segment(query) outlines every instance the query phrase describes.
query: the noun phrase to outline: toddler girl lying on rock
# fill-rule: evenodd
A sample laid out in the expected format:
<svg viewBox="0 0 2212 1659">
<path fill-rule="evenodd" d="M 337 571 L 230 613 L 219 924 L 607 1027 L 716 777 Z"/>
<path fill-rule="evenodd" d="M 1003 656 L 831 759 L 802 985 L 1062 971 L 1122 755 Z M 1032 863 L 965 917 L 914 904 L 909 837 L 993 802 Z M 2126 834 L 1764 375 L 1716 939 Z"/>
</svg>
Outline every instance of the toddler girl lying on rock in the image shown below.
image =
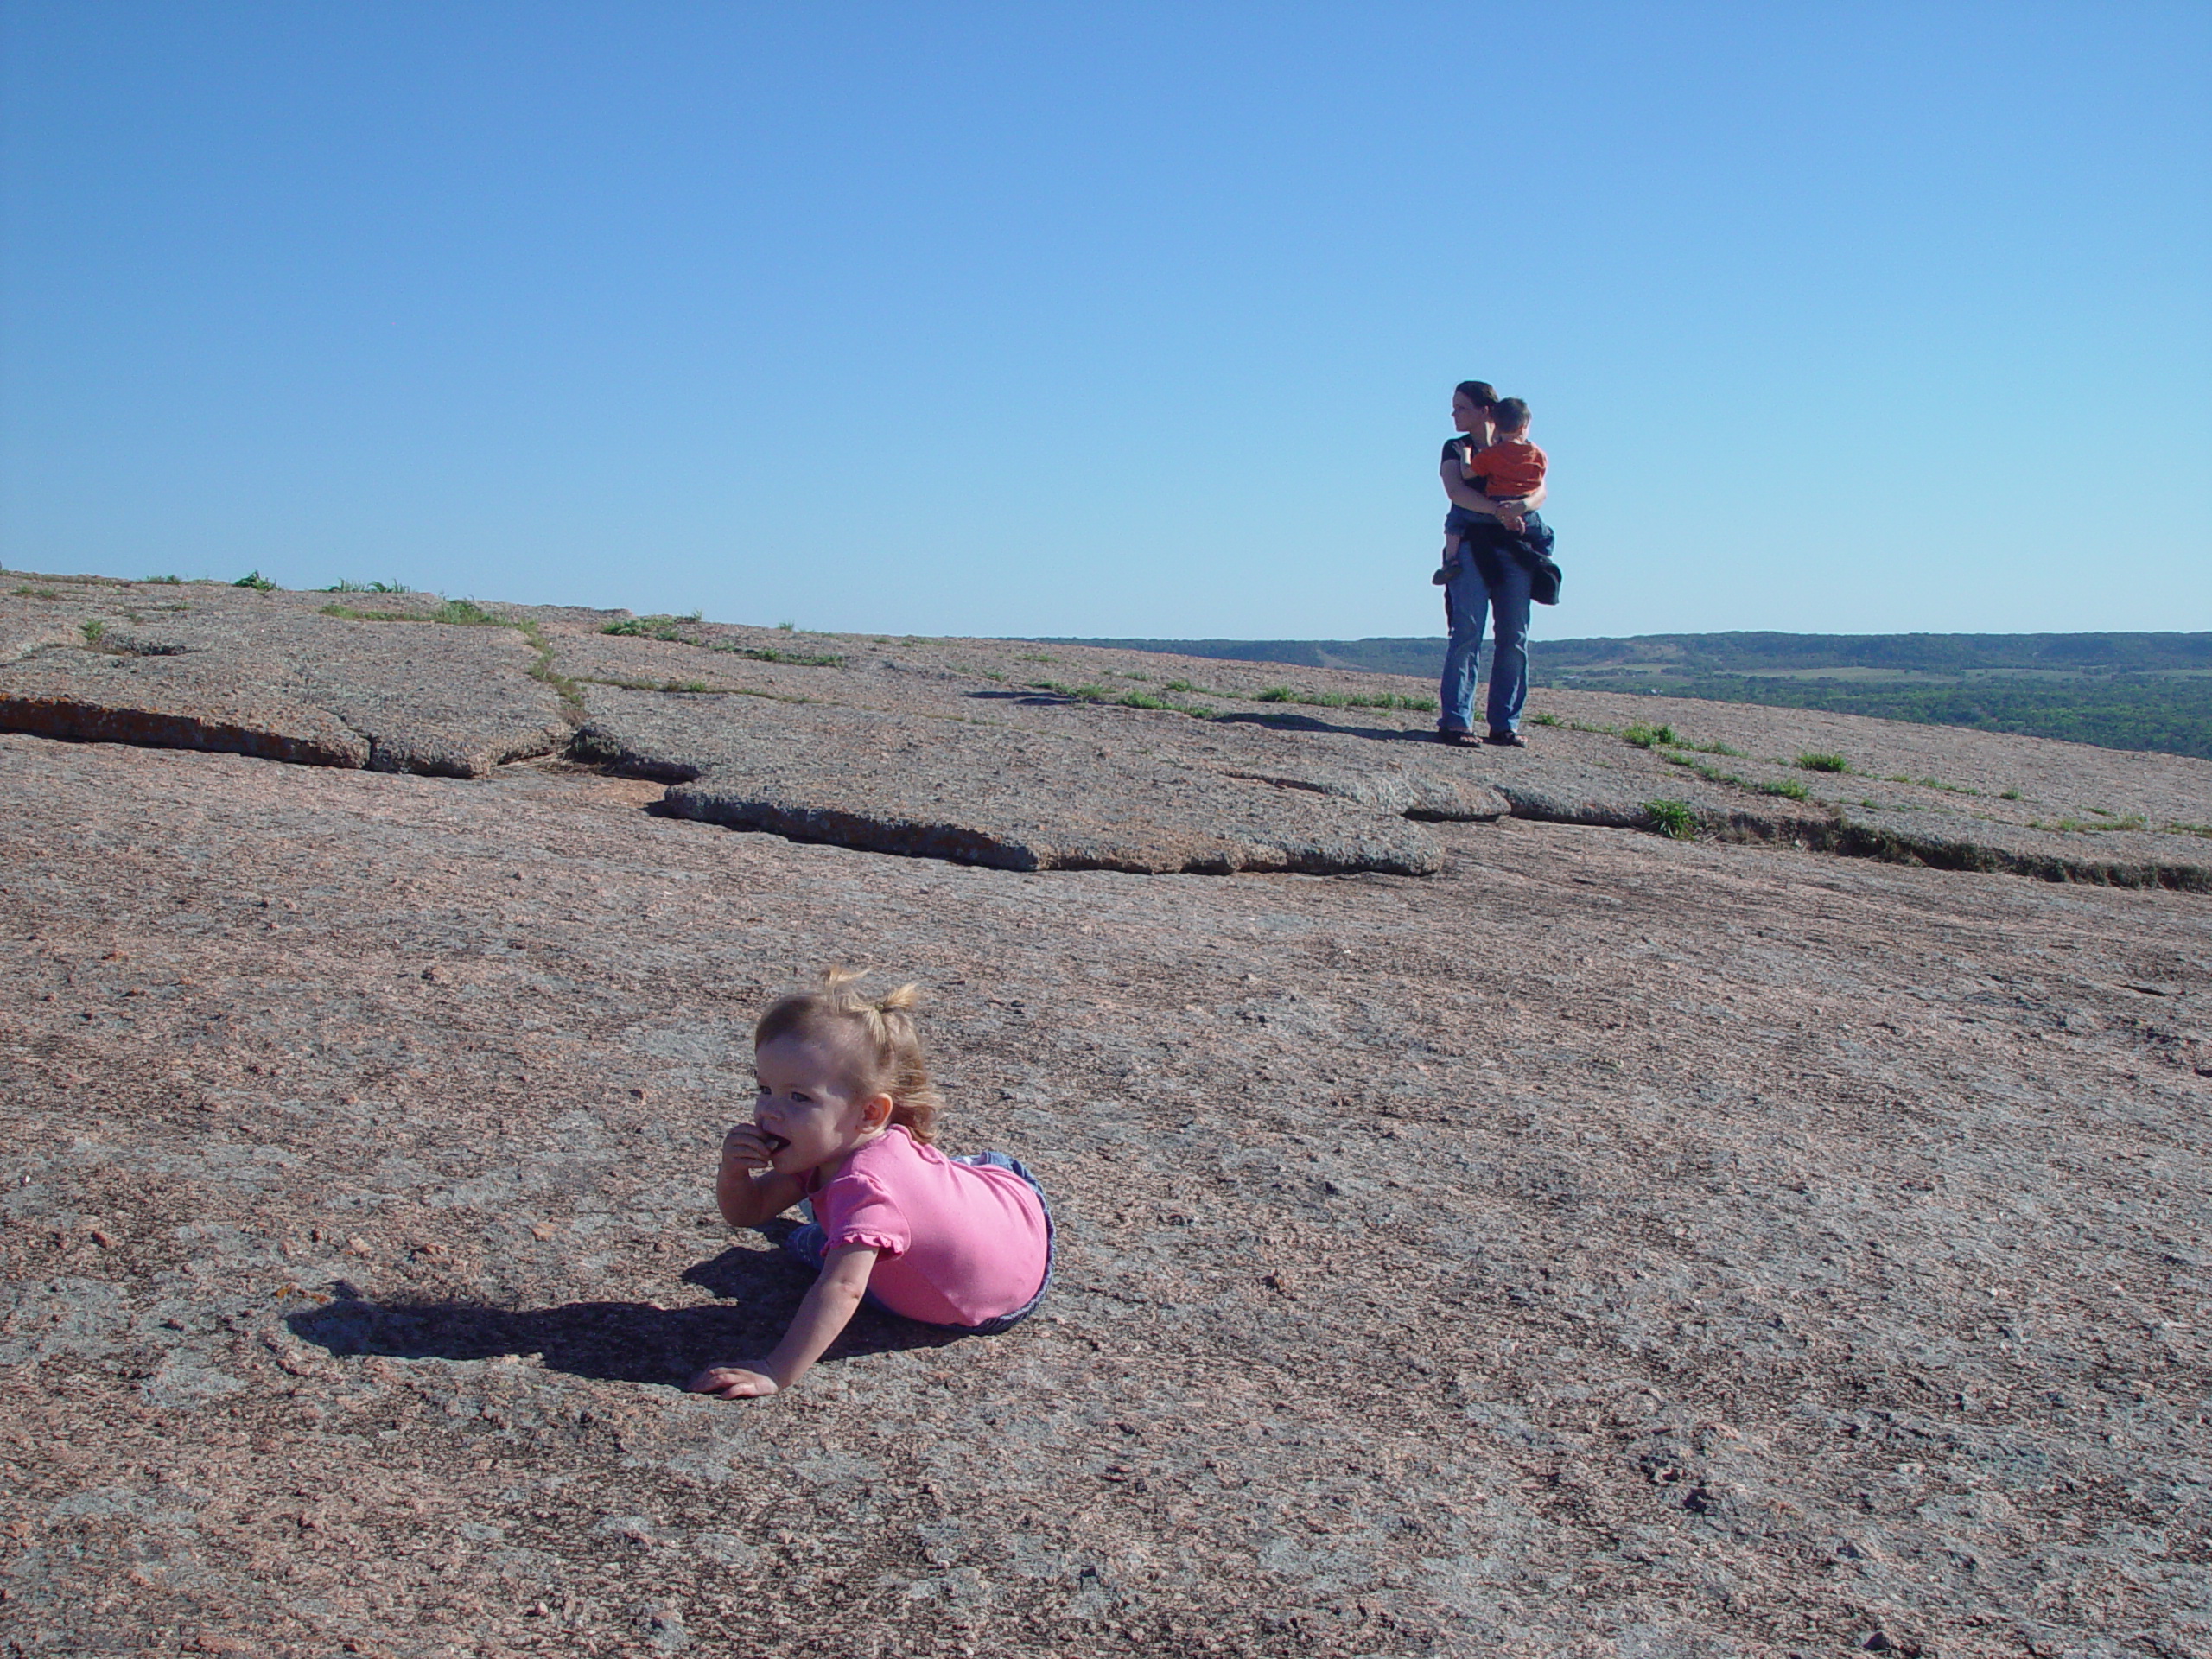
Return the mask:
<svg viewBox="0 0 2212 1659">
<path fill-rule="evenodd" d="M 832 968 L 820 991 L 786 996 L 771 1007 L 755 1027 L 757 1096 L 753 1122 L 734 1125 L 725 1136 L 715 1195 L 732 1228 L 756 1227 L 804 1199 L 814 1216 L 784 1246 L 819 1273 L 779 1344 L 765 1358 L 712 1366 L 691 1380 L 690 1389 L 730 1398 L 764 1396 L 792 1386 L 841 1333 L 861 1300 L 925 1324 L 976 1333 L 1001 1332 L 1028 1315 L 1042 1300 L 1051 1278 L 1053 1228 L 1040 1186 L 1020 1163 L 995 1152 L 950 1159 L 931 1143 L 940 1098 L 931 1083 L 911 1011 L 918 999 L 912 983 L 868 1001 L 850 988 L 864 975 Z"/>
</svg>

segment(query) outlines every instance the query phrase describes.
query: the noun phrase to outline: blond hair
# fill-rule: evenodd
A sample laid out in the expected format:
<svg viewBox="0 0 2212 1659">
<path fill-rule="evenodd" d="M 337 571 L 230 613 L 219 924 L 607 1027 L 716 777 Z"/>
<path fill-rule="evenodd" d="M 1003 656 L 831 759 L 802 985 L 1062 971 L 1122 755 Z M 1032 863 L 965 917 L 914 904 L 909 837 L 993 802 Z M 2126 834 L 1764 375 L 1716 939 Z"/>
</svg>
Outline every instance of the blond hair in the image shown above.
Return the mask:
<svg viewBox="0 0 2212 1659">
<path fill-rule="evenodd" d="M 893 1101 L 890 1121 L 905 1128 L 917 1142 L 930 1144 L 943 1099 L 931 1080 L 912 1011 L 919 1002 L 918 987 L 909 982 L 871 1001 L 849 988 L 870 971 L 834 967 L 824 969 L 821 990 L 788 995 L 772 1005 L 755 1025 L 755 1047 L 789 1035 L 830 1044 L 854 1064 L 849 1080 L 862 1096 L 886 1094 Z"/>
</svg>

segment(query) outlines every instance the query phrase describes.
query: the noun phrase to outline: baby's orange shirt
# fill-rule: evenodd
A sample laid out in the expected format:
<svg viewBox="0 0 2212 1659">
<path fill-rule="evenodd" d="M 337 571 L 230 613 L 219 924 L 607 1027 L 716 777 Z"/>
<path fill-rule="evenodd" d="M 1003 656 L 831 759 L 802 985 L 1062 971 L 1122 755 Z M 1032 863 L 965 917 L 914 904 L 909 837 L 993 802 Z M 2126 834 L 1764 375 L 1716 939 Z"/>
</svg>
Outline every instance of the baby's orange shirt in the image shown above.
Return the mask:
<svg viewBox="0 0 2212 1659">
<path fill-rule="evenodd" d="M 1495 499 L 1529 494 L 1543 483 L 1548 466 L 1546 453 L 1526 439 L 1506 439 L 1493 442 L 1476 454 L 1465 466 L 1467 477 L 1484 480 L 1485 494 Z"/>
</svg>

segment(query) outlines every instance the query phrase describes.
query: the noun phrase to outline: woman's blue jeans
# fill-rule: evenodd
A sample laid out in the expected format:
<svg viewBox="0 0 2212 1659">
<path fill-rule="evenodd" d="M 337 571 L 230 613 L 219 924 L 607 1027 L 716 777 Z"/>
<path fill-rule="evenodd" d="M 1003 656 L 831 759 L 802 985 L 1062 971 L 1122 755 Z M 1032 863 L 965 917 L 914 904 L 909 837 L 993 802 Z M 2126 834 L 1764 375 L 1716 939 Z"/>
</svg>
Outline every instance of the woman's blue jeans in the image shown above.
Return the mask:
<svg viewBox="0 0 2212 1659">
<path fill-rule="evenodd" d="M 1495 588 L 1484 579 L 1471 545 L 1463 545 L 1460 572 L 1446 585 L 1450 638 L 1440 683 L 1439 729 L 1448 733 L 1472 730 L 1472 709 L 1482 637 L 1490 616 L 1495 615 L 1495 643 L 1487 701 L 1487 724 L 1491 733 L 1516 732 L 1527 694 L 1527 646 L 1531 610 L 1529 571 L 1508 552 L 1486 550 L 1486 558 L 1500 577 Z M 1482 533 L 1478 529 L 1467 538 L 1472 543 Z"/>
</svg>

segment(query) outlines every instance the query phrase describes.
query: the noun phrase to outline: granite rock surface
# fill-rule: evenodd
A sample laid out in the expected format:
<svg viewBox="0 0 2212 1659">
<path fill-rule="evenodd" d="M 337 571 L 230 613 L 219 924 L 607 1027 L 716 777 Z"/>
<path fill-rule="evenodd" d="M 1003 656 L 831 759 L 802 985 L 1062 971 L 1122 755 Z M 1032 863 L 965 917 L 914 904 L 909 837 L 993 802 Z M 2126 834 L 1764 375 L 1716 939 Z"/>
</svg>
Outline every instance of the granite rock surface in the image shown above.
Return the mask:
<svg viewBox="0 0 2212 1659">
<path fill-rule="evenodd" d="M 1113 868 L 1138 873 L 1434 873 L 1443 856 L 1424 823 L 1498 817 L 1648 829 L 2064 880 L 2212 890 L 2212 767 L 2204 761 L 1793 710 L 1559 691 L 1539 693 L 1526 751 L 1446 748 L 1433 742 L 1434 688 L 1389 677 L 1001 641 L 825 635 L 576 609 L 448 602 L 433 596 L 263 593 L 223 586 L 30 577 L 0 596 L 0 731 L 218 750 L 337 766 L 479 777 L 514 759 L 563 753 L 671 783 L 669 812 L 852 847 L 1023 868 Z"/>
<path fill-rule="evenodd" d="M 557 692 L 531 673 L 540 657 L 517 631 L 499 626 L 423 626 L 327 614 L 325 596 L 274 595 L 211 585 L 69 584 L 48 601 L 29 585 L 0 602 L 12 612 L 0 626 L 0 728 L 66 739 L 221 751 L 303 763 L 480 778 L 501 763 L 565 749 L 572 730 Z"/>
<path fill-rule="evenodd" d="M 1699 1656 L 2211 1655 L 2212 899 L 2158 876 L 2201 846 L 2203 766 L 1920 728 L 1630 699 L 1559 699 L 1528 753 L 1465 753 L 1421 743 L 1421 711 L 1280 702 L 1261 692 L 1370 696 L 1387 682 L 1209 664 L 1200 690 L 1166 691 L 1158 659 L 1130 658 L 1130 686 L 1214 708 L 1213 720 L 1075 696 L 1119 671 L 1012 645 L 701 634 L 734 646 L 598 635 L 607 617 L 529 618 L 628 778 L 550 755 L 462 779 L 0 734 L 0 1646 L 22 1654 L 747 1655 Z M 867 1313 L 798 1391 L 752 1405 L 683 1395 L 690 1370 L 772 1343 L 805 1286 L 766 1235 L 728 1236 L 710 1202 L 720 1133 L 749 1106 L 749 1024 L 772 996 L 837 960 L 921 980 L 953 1150 L 1015 1153 L 1052 1194 L 1062 1257 L 1046 1308 L 1002 1338 L 957 1340 Z M 1069 812 L 1014 823 L 1011 785 L 973 777 L 974 820 L 1038 836 L 1160 779 L 1196 780 L 1146 823 L 1235 823 L 1216 802 L 1281 799 L 1426 839 L 1430 873 L 1142 874 L 900 857 L 679 817 L 671 792 L 880 807 L 975 757 L 1036 763 Z M 1925 820 L 2026 856 L 2133 861 L 2152 877 L 2129 887 L 1913 863 Z M 16 627 L 25 675 L 145 596 L 122 592 Z M 1663 790 L 1694 808 L 1703 839 L 1619 826 Z M 1356 834 L 1282 808 L 1249 839 Z M 387 624 L 436 644 L 524 638 L 494 627 Z M 1626 741 L 1639 720 L 1742 754 Z M 1904 825 L 1874 859 L 1820 836 Z M 2037 830 L 2102 810 L 2156 829 Z M 1833 780 L 1789 764 L 1802 748 L 1847 757 Z M 1756 783 L 1803 779 L 1834 799 L 1761 796 Z"/>
</svg>

